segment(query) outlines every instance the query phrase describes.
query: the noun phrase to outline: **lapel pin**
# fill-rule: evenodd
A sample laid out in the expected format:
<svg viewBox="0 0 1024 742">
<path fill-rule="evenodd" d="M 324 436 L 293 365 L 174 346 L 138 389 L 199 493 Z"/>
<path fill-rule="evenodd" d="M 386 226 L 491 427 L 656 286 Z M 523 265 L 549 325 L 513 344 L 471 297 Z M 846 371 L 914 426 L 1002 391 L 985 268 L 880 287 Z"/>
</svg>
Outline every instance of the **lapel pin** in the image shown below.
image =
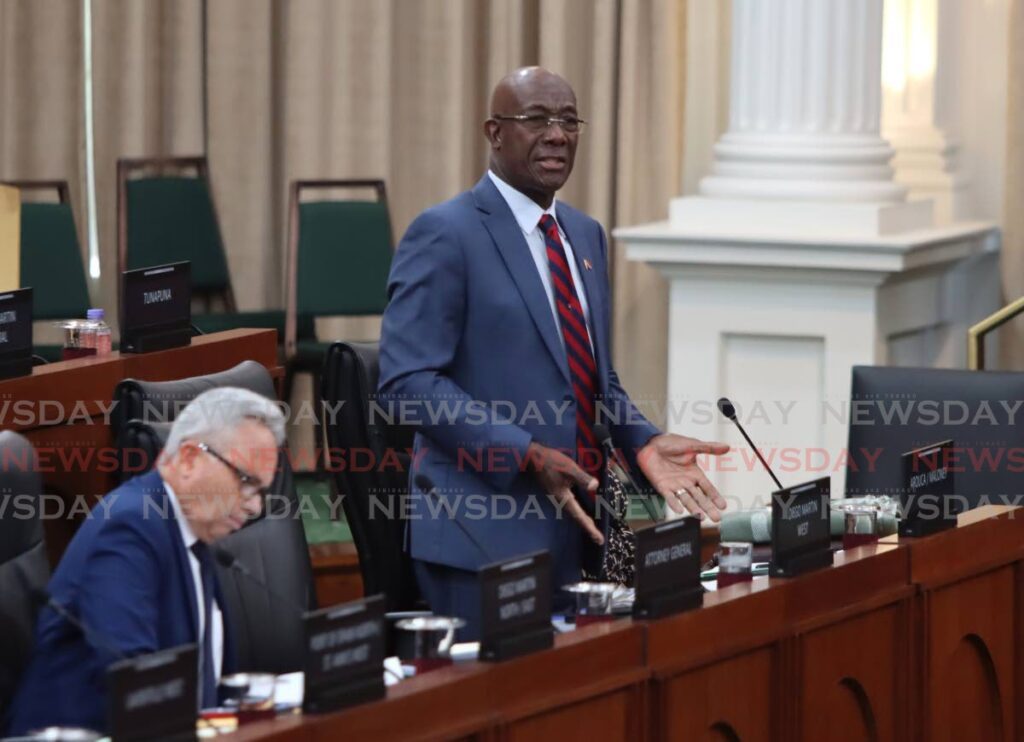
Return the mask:
<svg viewBox="0 0 1024 742">
<path fill-rule="evenodd" d="M 583 260 L 584 267 L 587 271 L 592 270 L 593 267 L 591 262 L 588 258 Z"/>
</svg>

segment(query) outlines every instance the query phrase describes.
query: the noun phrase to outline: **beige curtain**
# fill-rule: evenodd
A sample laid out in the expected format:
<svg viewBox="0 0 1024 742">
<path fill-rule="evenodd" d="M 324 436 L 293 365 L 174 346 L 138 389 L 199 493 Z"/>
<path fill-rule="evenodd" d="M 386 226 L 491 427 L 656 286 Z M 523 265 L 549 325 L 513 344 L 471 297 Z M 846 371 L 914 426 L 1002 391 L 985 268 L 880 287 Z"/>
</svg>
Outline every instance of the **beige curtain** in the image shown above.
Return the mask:
<svg viewBox="0 0 1024 742">
<path fill-rule="evenodd" d="M 682 193 L 686 39 L 686 3 L 682 0 L 637 1 L 624 3 L 620 75 L 618 158 L 614 172 L 617 184 L 615 224 L 626 225 L 667 219 L 669 199 Z M 650 402 L 644 409 L 664 410 L 667 391 L 668 283 L 650 266 L 627 261 L 620 250 L 615 263 L 615 351 L 617 368 L 634 399 Z"/>
<path fill-rule="evenodd" d="M 70 186 L 73 206 L 83 251 L 88 250 L 85 238 L 85 213 L 83 128 L 81 3 L 64 0 L 0 0 L 0 180 L 67 180 Z"/>
<path fill-rule="evenodd" d="M 1008 96 L 1007 155 L 1005 188 L 1004 231 L 1001 259 L 1004 297 L 1008 302 L 1024 296 L 1024 212 L 1019 202 L 1024 189 L 1024 0 L 1014 0 L 1011 8 L 1009 33 Z M 1024 370 L 1024 318 L 1019 317 L 998 331 L 1000 354 L 1000 367 L 1006 369 Z"/>
<path fill-rule="evenodd" d="M 202 23 L 201 0 L 92 0 L 94 139 L 98 242 L 100 251 L 102 307 L 115 308 L 118 304 L 116 224 L 116 163 L 119 158 L 170 155 L 203 154 L 202 70 Z"/>
</svg>

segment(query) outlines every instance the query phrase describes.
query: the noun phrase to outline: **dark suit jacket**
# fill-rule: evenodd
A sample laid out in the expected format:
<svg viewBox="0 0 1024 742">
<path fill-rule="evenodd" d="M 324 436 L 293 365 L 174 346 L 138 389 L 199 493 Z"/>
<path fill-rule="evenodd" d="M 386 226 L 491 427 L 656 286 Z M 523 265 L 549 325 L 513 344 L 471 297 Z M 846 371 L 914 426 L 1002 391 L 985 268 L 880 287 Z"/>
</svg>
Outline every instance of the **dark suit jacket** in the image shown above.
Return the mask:
<svg viewBox="0 0 1024 742">
<path fill-rule="evenodd" d="M 106 727 L 107 707 L 104 671 L 118 657 L 98 644 L 104 641 L 131 656 L 198 642 L 196 591 L 186 550 L 169 498 L 158 472 L 153 471 L 122 484 L 100 501 L 76 533 L 48 585 L 49 594 L 103 640 L 91 642 L 52 609 L 44 607 L 38 620 L 32 658 L 12 707 L 9 735 L 51 725 L 78 726 L 101 730 Z M 231 671 L 230 623 L 225 615 L 224 674 Z M 217 590 L 217 598 L 222 611 L 226 607 Z"/>
<path fill-rule="evenodd" d="M 531 441 L 575 454 L 576 408 L 565 351 L 543 284 L 520 227 L 499 191 L 486 174 L 473 189 L 424 212 L 412 223 L 397 249 L 389 280 L 390 301 L 383 318 L 380 363 L 381 404 L 405 399 L 407 412 L 418 411 L 418 425 L 412 474 L 425 473 L 445 496 L 443 503 L 427 498 L 413 485 L 410 501 L 410 548 L 414 558 L 465 569 L 539 549 L 551 550 L 558 580 L 578 574 L 581 531 L 567 515 L 561 518 L 532 475 L 521 473 L 519 465 Z M 610 429 L 617 447 L 634 453 L 659 431 L 639 414 L 621 385 L 609 358 L 610 306 L 606 237 L 597 221 L 559 201 L 555 214 L 572 247 L 589 305 L 591 329 L 604 404 L 615 412 Z M 487 550 L 486 555 L 451 522 L 458 519 Z"/>
</svg>

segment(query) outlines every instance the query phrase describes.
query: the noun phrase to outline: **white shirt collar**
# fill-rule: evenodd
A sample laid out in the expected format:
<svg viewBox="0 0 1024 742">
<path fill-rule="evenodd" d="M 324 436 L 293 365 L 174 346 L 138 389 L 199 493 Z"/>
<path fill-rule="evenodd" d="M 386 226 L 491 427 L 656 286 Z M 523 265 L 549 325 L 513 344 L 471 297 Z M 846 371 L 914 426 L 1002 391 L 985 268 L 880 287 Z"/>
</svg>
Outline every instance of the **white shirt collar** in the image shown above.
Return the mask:
<svg viewBox="0 0 1024 742">
<path fill-rule="evenodd" d="M 182 510 L 180 503 L 170 484 L 163 480 L 164 487 L 167 493 L 177 521 L 186 549 L 190 549 L 198 540 Z"/>
<path fill-rule="evenodd" d="M 530 234 L 536 229 L 541 218 L 544 214 L 548 214 L 557 221 L 555 210 L 556 202 L 554 198 L 548 210 L 543 209 L 534 201 L 504 181 L 491 170 L 488 170 L 488 175 L 508 205 L 521 229 L 526 234 Z"/>
</svg>

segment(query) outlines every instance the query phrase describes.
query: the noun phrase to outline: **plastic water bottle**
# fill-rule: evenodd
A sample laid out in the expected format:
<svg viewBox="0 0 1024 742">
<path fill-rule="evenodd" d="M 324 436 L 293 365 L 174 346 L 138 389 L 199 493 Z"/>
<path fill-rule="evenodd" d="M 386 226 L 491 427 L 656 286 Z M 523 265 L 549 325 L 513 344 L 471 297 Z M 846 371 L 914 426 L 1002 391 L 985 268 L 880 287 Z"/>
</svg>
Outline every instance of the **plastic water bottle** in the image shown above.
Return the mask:
<svg viewBox="0 0 1024 742">
<path fill-rule="evenodd" d="M 112 335 L 110 327 L 104 322 L 105 312 L 103 308 L 92 308 L 87 311 L 87 318 L 92 325 L 91 329 L 95 337 L 94 344 L 97 356 L 102 356 L 112 353 Z"/>
</svg>

